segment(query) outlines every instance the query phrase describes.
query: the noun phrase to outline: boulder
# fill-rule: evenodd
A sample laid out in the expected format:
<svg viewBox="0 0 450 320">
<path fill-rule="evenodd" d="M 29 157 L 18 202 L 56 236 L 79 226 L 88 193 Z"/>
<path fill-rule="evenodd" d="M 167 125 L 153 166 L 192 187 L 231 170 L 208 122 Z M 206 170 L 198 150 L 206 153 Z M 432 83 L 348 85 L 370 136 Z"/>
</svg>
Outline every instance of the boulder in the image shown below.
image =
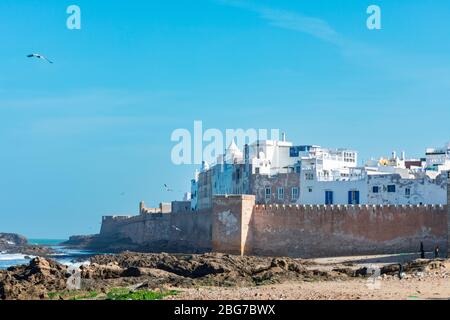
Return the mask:
<svg viewBox="0 0 450 320">
<path fill-rule="evenodd" d="M 29 265 L 25 266 L 12 267 L 7 270 L 0 273 L 0 299 L 13 300 L 17 299 L 24 300 L 46 299 L 49 292 L 62 291 L 66 289 L 69 275 L 67 271 L 67 267 L 53 261 L 42 258 L 36 258 L 30 261 Z"/>
<path fill-rule="evenodd" d="M 80 267 L 81 273 L 81 277 L 84 279 L 103 279 L 101 280 L 108 279 L 116 279 L 122 277 L 125 270 L 116 263 L 110 263 L 106 265 L 100 265 L 95 263 L 89 265 Z"/>
</svg>

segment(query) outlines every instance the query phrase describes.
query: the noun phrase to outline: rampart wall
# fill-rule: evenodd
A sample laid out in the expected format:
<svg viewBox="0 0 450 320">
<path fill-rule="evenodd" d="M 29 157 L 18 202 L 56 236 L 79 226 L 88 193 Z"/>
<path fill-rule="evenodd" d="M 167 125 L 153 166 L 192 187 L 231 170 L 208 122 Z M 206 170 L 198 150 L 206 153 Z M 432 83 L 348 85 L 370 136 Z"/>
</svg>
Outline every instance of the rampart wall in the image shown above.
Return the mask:
<svg viewBox="0 0 450 320">
<path fill-rule="evenodd" d="M 353 255 L 408 253 L 418 252 L 422 241 L 427 251 L 432 251 L 438 244 L 441 252 L 448 252 L 450 245 L 450 213 L 449 206 L 439 205 L 414 206 L 410 205 L 391 206 L 387 205 L 328 206 L 290 205 L 255 205 L 255 195 L 238 195 L 236 196 L 214 196 L 212 210 L 200 212 L 185 212 L 166 214 L 147 214 L 134 217 L 104 217 L 101 231 L 100 238 L 117 240 L 126 239 L 131 243 L 157 250 L 169 250 L 185 253 L 192 253 L 212 251 L 237 254 L 302 257 L 304 258 Z"/>
</svg>

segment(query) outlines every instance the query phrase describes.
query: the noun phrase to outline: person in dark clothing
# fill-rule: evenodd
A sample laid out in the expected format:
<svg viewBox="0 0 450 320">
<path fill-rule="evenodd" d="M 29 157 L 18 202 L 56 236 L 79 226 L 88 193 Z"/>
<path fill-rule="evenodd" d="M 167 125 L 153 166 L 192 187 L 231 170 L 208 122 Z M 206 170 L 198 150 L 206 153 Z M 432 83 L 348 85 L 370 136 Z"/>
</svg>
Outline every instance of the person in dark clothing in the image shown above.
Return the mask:
<svg viewBox="0 0 450 320">
<path fill-rule="evenodd" d="M 399 271 L 398 275 L 399 279 L 403 279 L 404 274 L 402 273 L 404 272 L 403 265 L 401 264 L 399 264 Z"/>
<path fill-rule="evenodd" d="M 439 247 L 438 244 L 435 248 L 434 253 L 435 259 L 438 259 L 439 257 Z"/>
<path fill-rule="evenodd" d="M 421 259 L 425 259 L 425 254 L 423 242 L 422 243 L 421 241 L 420 246 Z"/>
</svg>

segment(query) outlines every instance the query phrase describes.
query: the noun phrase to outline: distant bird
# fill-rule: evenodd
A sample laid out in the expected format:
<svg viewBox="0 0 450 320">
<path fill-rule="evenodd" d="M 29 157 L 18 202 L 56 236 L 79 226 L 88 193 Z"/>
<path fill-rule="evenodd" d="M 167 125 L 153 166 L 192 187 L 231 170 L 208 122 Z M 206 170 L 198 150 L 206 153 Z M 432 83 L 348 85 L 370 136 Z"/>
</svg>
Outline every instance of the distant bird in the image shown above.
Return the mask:
<svg viewBox="0 0 450 320">
<path fill-rule="evenodd" d="M 51 64 L 53 64 L 53 62 L 51 61 L 43 55 L 35 53 L 34 54 L 30 54 L 26 56 L 29 58 L 35 58 L 44 60 Z"/>
<path fill-rule="evenodd" d="M 167 184 L 164 184 L 164 186 L 167 192 L 173 192 L 174 190 L 170 188 L 169 188 Z"/>
</svg>

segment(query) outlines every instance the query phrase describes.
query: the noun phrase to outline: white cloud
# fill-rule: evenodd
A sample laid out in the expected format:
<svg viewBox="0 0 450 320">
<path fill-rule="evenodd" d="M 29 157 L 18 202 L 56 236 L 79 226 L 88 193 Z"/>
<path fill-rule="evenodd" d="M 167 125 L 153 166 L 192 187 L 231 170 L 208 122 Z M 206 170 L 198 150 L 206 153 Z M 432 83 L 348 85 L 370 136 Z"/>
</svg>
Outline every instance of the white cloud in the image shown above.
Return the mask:
<svg viewBox="0 0 450 320">
<path fill-rule="evenodd" d="M 219 2 L 225 5 L 231 6 L 248 10 L 257 13 L 263 19 L 268 21 L 272 26 L 289 30 L 305 33 L 321 40 L 338 46 L 342 46 L 346 43 L 341 35 L 329 25 L 326 21 L 319 18 L 307 16 L 297 12 L 275 9 L 257 5 L 248 2 L 229 0 L 219 0 Z"/>
</svg>

